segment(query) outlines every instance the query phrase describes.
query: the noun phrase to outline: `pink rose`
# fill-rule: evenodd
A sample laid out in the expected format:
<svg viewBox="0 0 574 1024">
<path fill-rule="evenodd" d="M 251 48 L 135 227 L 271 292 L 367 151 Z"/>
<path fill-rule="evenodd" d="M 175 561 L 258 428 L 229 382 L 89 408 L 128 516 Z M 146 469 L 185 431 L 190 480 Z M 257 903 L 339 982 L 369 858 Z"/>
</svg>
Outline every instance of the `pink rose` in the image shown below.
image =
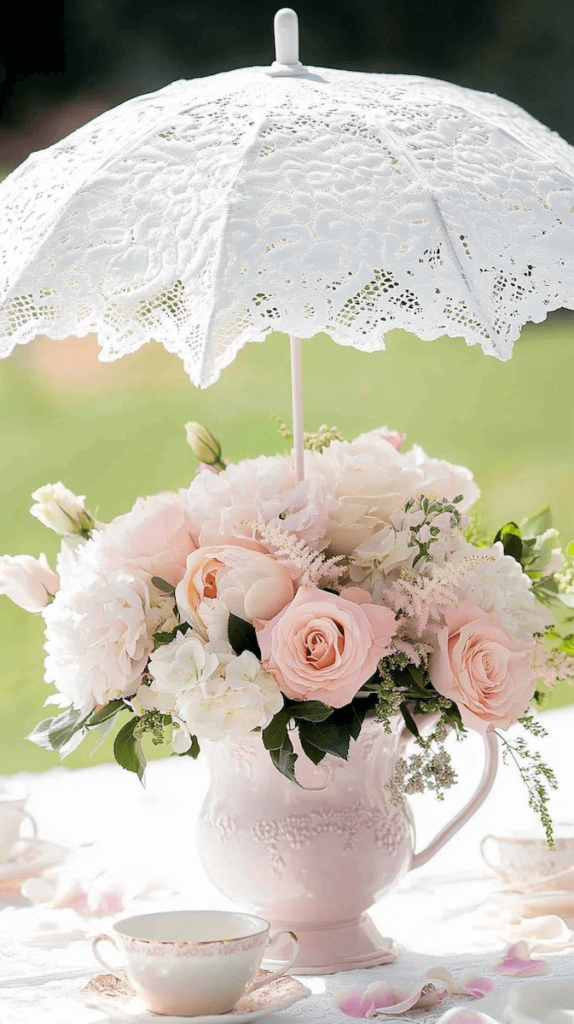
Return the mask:
<svg viewBox="0 0 574 1024">
<path fill-rule="evenodd" d="M 185 575 L 176 589 L 176 601 L 181 615 L 191 624 L 195 624 L 197 608 L 204 599 L 217 598 L 229 611 L 250 622 L 255 618 L 262 619 L 272 618 L 291 601 L 295 592 L 295 585 L 289 570 L 270 555 L 248 549 L 239 544 L 201 547 L 187 557 Z"/>
<path fill-rule="evenodd" d="M 319 700 L 331 707 L 341 707 L 349 703 L 363 684 L 374 674 L 379 660 L 388 653 L 390 642 L 396 630 L 395 615 L 390 609 L 374 605 L 369 594 L 358 588 L 346 588 L 340 596 L 312 587 L 302 587 L 288 606 L 270 621 L 255 623 L 264 664 L 275 677 L 284 695 L 297 700 Z"/>
<path fill-rule="evenodd" d="M 126 514 L 115 518 L 98 537 L 102 554 L 105 561 L 118 567 L 122 566 L 129 570 L 139 569 L 165 580 L 174 586 L 181 580 L 185 571 L 187 557 L 196 547 L 186 521 L 187 501 L 179 495 L 171 492 L 163 492 L 147 498 L 138 498 L 132 509 Z"/>
<path fill-rule="evenodd" d="M 445 613 L 446 626 L 438 633 L 438 650 L 429 658 L 429 671 L 432 683 L 439 693 L 455 702 L 459 709 L 463 724 L 484 734 L 496 727 L 507 728 L 525 713 L 536 689 L 536 677 L 530 659 L 535 644 L 517 639 L 505 630 L 494 615 L 486 613 L 468 600 L 463 600 L 457 608 L 450 608 Z"/>
</svg>

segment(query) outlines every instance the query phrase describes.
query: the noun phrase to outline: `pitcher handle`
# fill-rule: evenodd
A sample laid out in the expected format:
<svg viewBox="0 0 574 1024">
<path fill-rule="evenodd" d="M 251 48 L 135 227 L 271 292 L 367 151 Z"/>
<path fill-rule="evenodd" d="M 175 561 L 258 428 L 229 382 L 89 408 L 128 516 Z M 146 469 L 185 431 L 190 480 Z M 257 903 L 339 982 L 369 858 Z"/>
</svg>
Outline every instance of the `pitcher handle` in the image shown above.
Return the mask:
<svg viewBox="0 0 574 1024">
<path fill-rule="evenodd" d="M 413 854 L 410 870 L 420 867 L 426 863 L 460 830 L 479 808 L 485 800 L 493 786 L 496 776 L 498 766 L 499 754 L 497 736 L 491 732 L 483 736 L 483 740 L 485 748 L 485 761 L 483 773 L 478 787 L 474 795 L 461 811 L 451 820 L 425 848 L 418 853 Z"/>
</svg>

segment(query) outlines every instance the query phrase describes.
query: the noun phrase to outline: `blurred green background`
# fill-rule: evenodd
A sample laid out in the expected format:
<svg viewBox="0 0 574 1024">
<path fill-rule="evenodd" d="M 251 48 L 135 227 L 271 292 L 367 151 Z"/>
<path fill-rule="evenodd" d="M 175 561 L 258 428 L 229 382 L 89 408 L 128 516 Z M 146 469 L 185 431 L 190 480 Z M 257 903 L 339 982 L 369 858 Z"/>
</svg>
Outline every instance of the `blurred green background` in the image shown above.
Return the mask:
<svg viewBox="0 0 574 1024">
<path fill-rule="evenodd" d="M 89 508 L 105 521 L 129 509 L 137 496 L 187 485 L 196 468 L 185 441 L 183 425 L 189 419 L 205 422 L 222 442 L 225 456 L 232 459 L 285 450 L 270 417 L 290 418 L 290 380 L 288 338 L 274 334 L 262 345 L 247 345 L 217 384 L 202 392 L 192 387 L 178 360 L 154 344 L 114 364 L 99 364 L 94 338 L 55 342 L 39 339 L 0 364 L 0 552 L 9 554 L 46 552 L 53 565 L 59 539 L 28 514 L 31 492 L 42 484 L 61 480 L 77 493 L 86 494 Z M 338 346 L 322 335 L 303 343 L 306 428 L 336 424 L 348 438 L 382 424 L 407 433 L 406 447 L 416 441 L 430 454 L 472 467 L 483 493 L 483 515 L 492 533 L 507 519 L 520 519 L 550 502 L 564 542 L 574 537 L 574 320 L 557 314 L 544 324 L 527 326 L 509 363 L 501 363 L 459 340 L 444 339 L 426 344 L 399 331 L 387 336 L 387 351 L 367 355 Z M 0 773 L 52 768 L 58 757 L 34 746 L 24 736 L 44 717 L 43 702 L 50 691 L 42 679 L 42 622 L 0 597 Z M 66 761 L 72 766 L 88 765 L 95 740 L 91 738 Z M 563 687 L 552 695 L 552 705 L 574 700 L 574 688 Z M 105 742 L 91 762 L 111 759 L 110 741 Z"/>
</svg>

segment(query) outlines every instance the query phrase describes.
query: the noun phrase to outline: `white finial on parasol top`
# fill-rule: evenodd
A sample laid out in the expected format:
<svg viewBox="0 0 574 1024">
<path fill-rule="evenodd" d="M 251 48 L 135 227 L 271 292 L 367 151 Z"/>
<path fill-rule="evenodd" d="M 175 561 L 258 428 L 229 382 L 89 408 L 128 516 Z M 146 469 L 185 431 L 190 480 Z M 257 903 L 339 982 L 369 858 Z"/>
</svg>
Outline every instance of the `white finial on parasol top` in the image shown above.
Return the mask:
<svg viewBox="0 0 574 1024">
<path fill-rule="evenodd" d="M 276 58 L 270 68 L 265 69 L 267 74 L 274 76 L 302 76 L 308 74 L 308 70 L 299 60 L 299 43 L 298 20 L 296 12 L 289 8 L 283 8 L 276 13 L 274 20 L 274 26 Z"/>
</svg>

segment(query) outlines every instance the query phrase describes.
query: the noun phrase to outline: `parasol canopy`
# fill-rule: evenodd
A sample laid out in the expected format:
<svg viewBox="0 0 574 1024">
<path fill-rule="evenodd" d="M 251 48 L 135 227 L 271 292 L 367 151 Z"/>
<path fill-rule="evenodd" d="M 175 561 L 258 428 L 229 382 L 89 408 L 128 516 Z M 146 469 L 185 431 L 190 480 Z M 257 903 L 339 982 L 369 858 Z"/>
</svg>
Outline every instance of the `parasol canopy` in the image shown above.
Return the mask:
<svg viewBox="0 0 574 1024">
<path fill-rule="evenodd" d="M 429 340 L 444 335 L 460 337 L 505 360 L 526 321 L 542 321 L 551 309 L 574 306 L 574 149 L 522 110 L 503 99 L 432 79 L 394 74 L 371 74 L 307 67 L 299 63 L 296 14 L 286 9 L 276 16 L 277 61 L 270 68 L 254 67 L 173 84 L 108 111 L 47 150 L 33 154 L 0 186 L 0 355 L 42 333 L 52 338 L 97 333 L 103 360 L 114 360 L 155 339 L 182 358 L 192 382 L 202 387 L 211 384 L 247 341 L 261 341 L 273 330 L 304 338 L 324 330 L 338 343 L 369 351 L 383 348 L 385 332 L 398 326 Z"/>
</svg>

